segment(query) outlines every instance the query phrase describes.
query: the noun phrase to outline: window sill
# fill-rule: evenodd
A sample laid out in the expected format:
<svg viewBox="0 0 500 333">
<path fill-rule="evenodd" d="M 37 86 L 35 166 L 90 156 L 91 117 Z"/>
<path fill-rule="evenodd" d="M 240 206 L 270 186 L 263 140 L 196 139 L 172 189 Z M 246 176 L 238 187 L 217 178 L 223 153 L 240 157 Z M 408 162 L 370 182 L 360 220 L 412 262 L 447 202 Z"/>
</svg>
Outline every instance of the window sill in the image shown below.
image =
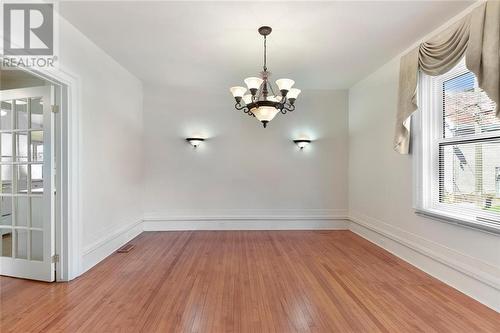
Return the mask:
<svg viewBox="0 0 500 333">
<path fill-rule="evenodd" d="M 462 216 L 458 216 L 444 212 L 440 210 L 430 209 L 416 209 L 415 213 L 418 215 L 442 222 L 450 223 L 464 227 L 471 228 L 475 230 L 491 233 L 496 235 L 500 235 L 500 226 L 494 223 L 490 223 L 485 221 L 478 221 L 472 218 Z"/>
</svg>

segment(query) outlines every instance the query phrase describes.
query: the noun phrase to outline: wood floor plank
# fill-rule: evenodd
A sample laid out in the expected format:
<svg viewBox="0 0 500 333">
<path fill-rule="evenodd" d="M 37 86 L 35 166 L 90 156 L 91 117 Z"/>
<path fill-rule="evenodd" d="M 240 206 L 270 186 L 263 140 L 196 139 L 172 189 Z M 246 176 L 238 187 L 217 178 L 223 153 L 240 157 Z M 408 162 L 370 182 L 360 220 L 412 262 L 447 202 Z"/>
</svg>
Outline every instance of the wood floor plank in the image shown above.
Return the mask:
<svg viewBox="0 0 500 333">
<path fill-rule="evenodd" d="M 500 332 L 500 314 L 490 309 L 435 279 L 373 244 L 348 231 L 187 231 L 183 232 L 145 232 L 133 240 L 135 247 L 131 252 L 114 254 L 74 281 L 67 283 L 46 283 L 0 277 L 0 332 L 280 332 Z"/>
</svg>

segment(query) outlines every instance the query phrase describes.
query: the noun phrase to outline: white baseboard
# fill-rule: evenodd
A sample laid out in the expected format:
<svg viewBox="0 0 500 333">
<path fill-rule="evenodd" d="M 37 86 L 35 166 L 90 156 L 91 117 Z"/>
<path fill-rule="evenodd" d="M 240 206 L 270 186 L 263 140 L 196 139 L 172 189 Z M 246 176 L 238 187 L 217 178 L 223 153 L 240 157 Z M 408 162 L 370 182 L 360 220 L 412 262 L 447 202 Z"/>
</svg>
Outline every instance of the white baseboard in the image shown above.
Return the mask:
<svg viewBox="0 0 500 333">
<path fill-rule="evenodd" d="M 157 217 L 148 217 L 143 220 L 143 227 L 144 231 L 208 230 L 347 230 L 349 227 L 349 223 L 346 210 L 321 210 L 299 211 L 282 211 L 239 211 L 221 212 L 226 214 L 214 215 L 211 214 L 194 216 L 184 215 Z"/>
<path fill-rule="evenodd" d="M 346 230 L 350 227 L 348 220 L 341 220 L 325 218 L 323 219 L 309 219 L 305 220 L 299 219 L 294 219 L 278 220 L 267 218 L 256 218 L 252 219 L 227 219 L 223 220 L 219 219 L 209 220 L 144 220 L 144 231 L 171 231 L 194 230 Z"/>
<path fill-rule="evenodd" d="M 122 246 L 143 232 L 143 225 L 142 220 L 140 220 L 123 227 L 117 230 L 112 234 L 101 239 L 86 247 L 83 252 L 82 265 L 82 270 L 81 275 L 113 253 Z"/>
<path fill-rule="evenodd" d="M 350 230 L 371 242 L 376 244 L 405 261 L 491 308 L 500 313 L 500 269 L 487 264 L 479 260 L 452 250 L 448 248 L 415 235 L 396 228 L 382 221 L 371 218 L 359 213 L 351 212 L 350 221 L 351 219 Z"/>
</svg>

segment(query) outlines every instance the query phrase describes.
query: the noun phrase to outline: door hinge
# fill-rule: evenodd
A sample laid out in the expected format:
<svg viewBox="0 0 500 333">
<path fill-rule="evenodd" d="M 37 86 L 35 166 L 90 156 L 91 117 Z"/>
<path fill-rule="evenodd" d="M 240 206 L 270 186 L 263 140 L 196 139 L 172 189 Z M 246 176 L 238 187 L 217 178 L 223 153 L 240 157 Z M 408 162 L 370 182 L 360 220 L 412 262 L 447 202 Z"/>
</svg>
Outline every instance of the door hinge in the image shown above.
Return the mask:
<svg viewBox="0 0 500 333">
<path fill-rule="evenodd" d="M 56 254 L 52 256 L 52 263 L 58 263 L 60 258 L 58 254 Z"/>
<path fill-rule="evenodd" d="M 59 111 L 59 106 L 57 105 L 51 105 L 52 112 L 54 113 L 58 113 Z"/>
</svg>

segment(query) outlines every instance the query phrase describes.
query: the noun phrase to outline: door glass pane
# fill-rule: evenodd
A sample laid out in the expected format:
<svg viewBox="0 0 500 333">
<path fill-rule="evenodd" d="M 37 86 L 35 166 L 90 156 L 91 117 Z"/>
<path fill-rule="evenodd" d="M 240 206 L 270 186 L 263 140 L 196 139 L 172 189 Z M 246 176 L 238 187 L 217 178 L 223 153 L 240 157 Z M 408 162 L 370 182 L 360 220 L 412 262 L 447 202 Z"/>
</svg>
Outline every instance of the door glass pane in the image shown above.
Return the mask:
<svg viewBox="0 0 500 333">
<path fill-rule="evenodd" d="M 15 219 L 16 226 L 28 226 L 28 203 L 29 198 L 27 197 L 13 197 L 15 205 L 14 206 L 16 210 Z"/>
<path fill-rule="evenodd" d="M 42 228 L 43 226 L 43 197 L 42 197 L 35 196 L 31 197 L 31 227 Z"/>
<path fill-rule="evenodd" d="M 12 193 L 12 174 L 13 166 L 11 165 L 0 165 L 0 169 L 1 175 L 0 174 L 2 189 L 1 187 L 2 193 Z"/>
<path fill-rule="evenodd" d="M 26 132 L 15 133 L 16 141 L 16 161 L 21 162 L 27 162 L 28 160 L 28 142 L 27 137 L 28 133 Z"/>
<path fill-rule="evenodd" d="M 12 229 L 0 228 L 0 256 L 7 257 L 12 257 Z"/>
<path fill-rule="evenodd" d="M 1 197 L 0 198 L 0 211 L 1 215 L 0 220 L 0 225 L 12 225 L 12 197 L 7 196 L 3 196 Z"/>
<path fill-rule="evenodd" d="M 0 145 L 1 161 L 4 162 L 11 162 L 12 160 L 12 133 L 2 133 L 1 136 L 1 147 Z"/>
<path fill-rule="evenodd" d="M 16 249 L 15 254 L 16 252 L 16 258 L 27 259 L 27 255 L 28 235 L 28 230 L 17 229 L 15 230 L 16 244 Z"/>
<path fill-rule="evenodd" d="M 29 128 L 36 129 L 42 129 L 43 127 L 43 106 L 42 102 L 40 98 L 35 98 L 31 99 L 31 127 Z"/>
<path fill-rule="evenodd" d="M 31 191 L 32 193 L 41 194 L 43 193 L 43 165 L 41 164 L 32 164 L 31 167 Z"/>
<path fill-rule="evenodd" d="M 16 182 L 17 180 L 17 192 L 21 194 L 27 194 L 27 190 L 28 186 L 27 184 L 28 174 L 27 175 L 28 169 L 28 165 L 18 165 L 14 167 L 17 169 Z"/>
<path fill-rule="evenodd" d="M 16 129 L 28 129 L 28 106 L 27 99 L 18 99 L 20 100 L 16 100 L 15 111 L 16 109 Z"/>
<path fill-rule="evenodd" d="M 36 162 L 40 162 L 43 161 L 43 131 L 32 131 L 31 134 L 31 160 Z"/>
<path fill-rule="evenodd" d="M 2 101 L 0 105 L 0 129 L 3 130 L 11 130 L 12 128 L 12 113 L 11 102 L 9 101 Z"/>
<path fill-rule="evenodd" d="M 31 259 L 34 260 L 43 261 L 43 232 L 41 231 L 34 230 L 32 231 L 31 232 Z"/>
</svg>

